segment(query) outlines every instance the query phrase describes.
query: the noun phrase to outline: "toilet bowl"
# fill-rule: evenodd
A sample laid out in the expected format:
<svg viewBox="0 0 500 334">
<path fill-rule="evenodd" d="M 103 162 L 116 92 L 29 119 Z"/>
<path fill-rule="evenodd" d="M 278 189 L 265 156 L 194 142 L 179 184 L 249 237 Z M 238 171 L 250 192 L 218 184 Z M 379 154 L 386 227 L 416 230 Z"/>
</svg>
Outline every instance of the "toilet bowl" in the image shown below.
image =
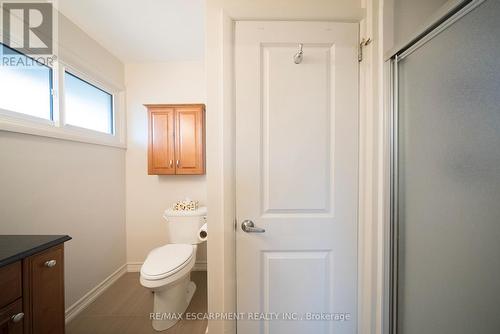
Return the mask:
<svg viewBox="0 0 500 334">
<path fill-rule="evenodd" d="M 140 270 L 140 284 L 154 292 L 154 301 L 152 323 L 153 328 L 158 331 L 163 331 L 173 326 L 179 319 L 179 315 L 185 312 L 196 290 L 196 284 L 190 280 L 190 273 L 194 266 L 196 259 L 197 244 L 202 242 L 198 239 L 198 231 L 206 220 L 206 208 L 202 208 L 188 213 L 184 212 L 174 212 L 170 210 L 166 210 L 164 217 L 167 221 L 167 231 L 170 243 L 151 250 Z"/>
</svg>

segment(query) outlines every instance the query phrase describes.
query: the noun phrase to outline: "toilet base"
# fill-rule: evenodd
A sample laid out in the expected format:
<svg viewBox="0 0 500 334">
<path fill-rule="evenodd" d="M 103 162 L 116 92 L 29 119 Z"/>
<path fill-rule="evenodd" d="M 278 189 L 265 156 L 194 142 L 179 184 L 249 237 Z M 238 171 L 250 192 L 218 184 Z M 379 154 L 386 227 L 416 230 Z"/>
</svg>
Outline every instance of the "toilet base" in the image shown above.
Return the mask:
<svg viewBox="0 0 500 334">
<path fill-rule="evenodd" d="M 190 280 L 189 274 L 174 283 L 165 287 L 153 290 L 154 292 L 154 308 L 153 310 L 156 316 L 152 321 L 152 326 L 155 331 L 163 331 L 173 326 L 180 320 L 180 316 L 185 312 L 196 290 L 196 284 Z"/>
</svg>

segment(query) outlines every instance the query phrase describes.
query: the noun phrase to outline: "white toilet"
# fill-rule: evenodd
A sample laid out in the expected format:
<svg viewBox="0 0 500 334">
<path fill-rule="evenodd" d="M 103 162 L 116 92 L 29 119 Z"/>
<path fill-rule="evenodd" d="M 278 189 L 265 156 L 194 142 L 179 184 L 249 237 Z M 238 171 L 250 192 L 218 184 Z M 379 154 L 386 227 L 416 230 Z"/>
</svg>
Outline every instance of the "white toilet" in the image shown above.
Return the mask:
<svg viewBox="0 0 500 334">
<path fill-rule="evenodd" d="M 195 264 L 197 245 L 202 242 L 198 237 L 199 230 L 206 221 L 206 207 L 201 207 L 193 211 L 182 211 L 166 210 L 164 214 L 170 244 L 153 249 L 148 255 L 140 270 L 140 282 L 144 287 L 152 289 L 154 293 L 154 310 L 155 316 L 152 321 L 153 328 L 158 331 L 163 331 L 173 326 L 179 320 L 174 316 L 185 312 L 196 289 L 195 283 L 190 280 L 190 273 Z"/>
</svg>

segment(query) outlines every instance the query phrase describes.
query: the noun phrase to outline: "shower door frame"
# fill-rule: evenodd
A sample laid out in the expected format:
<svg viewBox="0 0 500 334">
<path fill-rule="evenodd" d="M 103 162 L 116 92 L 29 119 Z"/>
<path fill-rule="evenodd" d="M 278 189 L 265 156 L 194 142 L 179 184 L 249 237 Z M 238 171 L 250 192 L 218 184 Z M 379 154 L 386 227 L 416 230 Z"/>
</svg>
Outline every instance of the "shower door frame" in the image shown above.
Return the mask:
<svg viewBox="0 0 500 334">
<path fill-rule="evenodd" d="M 387 111 L 389 127 L 388 139 L 389 143 L 389 209 L 389 215 L 385 245 L 386 255 L 385 261 L 389 265 L 385 267 L 386 285 L 384 309 L 386 314 L 387 325 L 383 327 L 386 334 L 399 334 L 397 329 L 398 321 L 398 254 L 399 246 L 398 195 L 399 181 L 398 160 L 399 142 L 398 138 L 399 92 L 398 72 L 399 62 L 417 50 L 481 4 L 487 0 L 450 0 L 432 21 L 426 27 L 409 42 L 389 52 L 385 58 L 389 65 L 385 72 L 388 77 L 388 98 Z"/>
</svg>

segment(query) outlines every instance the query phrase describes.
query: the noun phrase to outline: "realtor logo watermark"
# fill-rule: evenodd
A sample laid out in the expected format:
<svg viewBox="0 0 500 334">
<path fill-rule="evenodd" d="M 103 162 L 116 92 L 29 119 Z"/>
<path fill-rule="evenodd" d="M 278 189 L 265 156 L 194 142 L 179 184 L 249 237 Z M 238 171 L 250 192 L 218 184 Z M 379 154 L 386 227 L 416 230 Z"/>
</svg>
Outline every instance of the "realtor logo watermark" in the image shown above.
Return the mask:
<svg viewBox="0 0 500 334">
<path fill-rule="evenodd" d="M 19 66 L 28 67 L 38 65 L 46 65 L 51 66 L 55 59 L 54 52 L 54 40 L 56 18 L 54 14 L 54 4 L 51 2 L 32 2 L 12 1 L 8 1 L 0 2 L 2 14 L 1 13 L 2 42 L 6 47 L 1 47 L 1 66 Z"/>
<path fill-rule="evenodd" d="M 16 2 L 2 2 L 2 18 L 3 38 L 4 44 L 17 51 L 25 54 L 34 55 L 48 55 L 53 53 L 53 14 L 52 3 L 40 3 L 32 2 L 28 3 Z"/>
<path fill-rule="evenodd" d="M 149 313 L 149 319 L 158 321 L 183 320 L 238 320 L 261 321 L 323 321 L 344 322 L 351 321 L 352 317 L 350 313 L 341 312 L 331 313 L 319 313 L 309 312 L 305 313 L 289 312 L 284 313 L 272 312 L 260 313 L 262 312 L 234 313 L 201 313 L 188 312 L 184 313 Z"/>
</svg>

